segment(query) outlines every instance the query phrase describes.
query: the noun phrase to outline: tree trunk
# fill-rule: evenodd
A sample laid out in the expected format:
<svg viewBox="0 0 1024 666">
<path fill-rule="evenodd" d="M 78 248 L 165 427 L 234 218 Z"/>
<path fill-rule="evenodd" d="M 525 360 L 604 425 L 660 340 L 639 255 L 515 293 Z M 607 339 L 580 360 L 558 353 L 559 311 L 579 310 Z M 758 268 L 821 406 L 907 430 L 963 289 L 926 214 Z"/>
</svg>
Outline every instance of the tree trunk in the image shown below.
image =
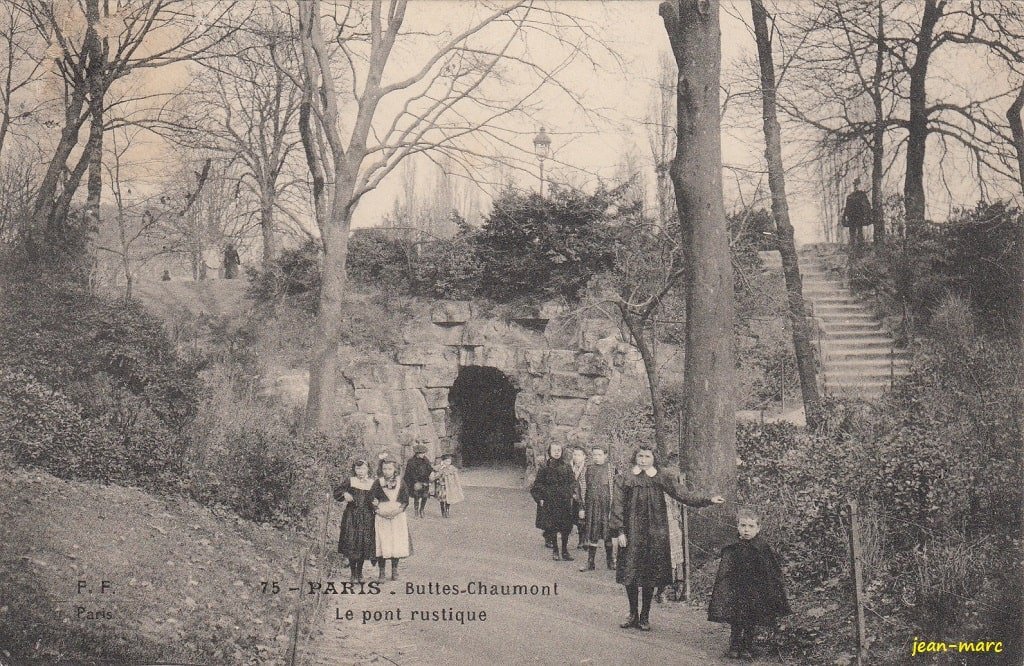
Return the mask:
<svg viewBox="0 0 1024 666">
<path fill-rule="evenodd" d="M 100 220 L 100 208 L 102 193 L 103 138 L 104 133 L 103 122 L 103 104 L 102 97 L 98 103 L 90 102 L 91 112 L 89 143 L 92 143 L 87 182 L 87 195 L 85 213 L 90 220 L 91 225 L 98 227 Z"/>
<path fill-rule="evenodd" d="M 877 245 L 884 245 L 885 229 L 882 195 L 884 161 L 884 141 L 885 135 L 883 102 L 881 84 L 884 64 L 883 57 L 885 42 L 884 19 L 882 0 L 878 0 L 877 9 L 875 69 L 872 80 L 872 98 L 875 124 L 873 132 L 871 148 L 872 152 L 872 196 L 873 242 Z"/>
<path fill-rule="evenodd" d="M 263 246 L 262 260 L 264 267 L 268 266 L 275 258 L 277 254 L 277 239 L 275 234 L 274 219 L 274 199 L 275 193 L 272 184 L 269 189 L 264 189 L 261 197 L 260 224 Z"/>
<path fill-rule="evenodd" d="M 925 0 L 921 24 L 916 40 L 916 54 L 915 61 L 909 72 L 910 76 L 908 133 L 905 181 L 904 186 L 905 214 L 908 232 L 920 227 L 925 220 L 926 204 L 924 181 L 924 170 L 927 139 L 929 135 L 926 85 L 930 58 L 933 48 L 933 37 L 934 29 L 941 15 L 943 7 L 938 5 L 936 0 Z"/>
<path fill-rule="evenodd" d="M 347 257 L 351 210 L 348 205 L 354 183 L 349 179 L 343 179 L 336 183 L 331 198 L 329 216 L 321 227 L 321 240 L 323 249 L 321 287 L 317 320 L 317 341 L 314 346 L 310 374 L 310 383 L 306 409 L 306 428 L 327 431 L 330 425 L 330 414 L 324 407 L 336 380 L 337 353 L 340 345 L 339 334 L 342 324 L 342 311 L 347 281 Z"/>
<path fill-rule="evenodd" d="M 1022 86 L 1019 91 L 1014 101 L 1009 108 L 1007 112 L 1008 121 L 1011 129 L 1018 167 L 1018 175 L 1022 191 L 1024 191 L 1024 126 L 1022 126 L 1021 112 L 1024 107 L 1024 86 Z"/>
<path fill-rule="evenodd" d="M 651 344 L 657 344 L 656 338 L 650 345 L 644 335 L 644 325 L 631 314 L 625 304 L 619 301 L 618 306 L 623 320 L 626 325 L 643 361 L 652 403 L 655 442 L 659 456 L 663 459 L 668 457 L 665 413 L 660 391 L 660 384 L 655 356 Z"/>
<path fill-rule="evenodd" d="M 683 0 L 662 2 L 659 8 L 678 68 L 676 153 L 670 171 L 674 189 L 687 270 L 684 279 L 686 309 L 683 422 L 685 447 L 680 453 L 689 484 L 699 492 L 735 497 L 736 475 L 734 374 L 734 311 L 733 278 L 723 199 L 720 118 L 720 73 L 721 55 L 718 0 Z M 732 518 L 722 507 L 705 512 L 710 520 L 694 522 L 694 540 L 708 550 L 732 536 L 727 526 Z"/>
<path fill-rule="evenodd" d="M 781 131 L 777 116 L 776 85 L 771 38 L 768 30 L 767 15 L 762 0 L 751 0 L 752 14 L 759 59 L 762 100 L 763 128 L 766 146 L 766 157 L 772 201 L 771 207 L 775 223 L 787 294 L 788 311 L 807 424 L 812 427 L 817 424 L 820 400 L 817 382 L 817 370 L 811 331 L 802 294 L 802 284 L 794 238 L 794 230 L 790 220 L 781 147 Z"/>
</svg>

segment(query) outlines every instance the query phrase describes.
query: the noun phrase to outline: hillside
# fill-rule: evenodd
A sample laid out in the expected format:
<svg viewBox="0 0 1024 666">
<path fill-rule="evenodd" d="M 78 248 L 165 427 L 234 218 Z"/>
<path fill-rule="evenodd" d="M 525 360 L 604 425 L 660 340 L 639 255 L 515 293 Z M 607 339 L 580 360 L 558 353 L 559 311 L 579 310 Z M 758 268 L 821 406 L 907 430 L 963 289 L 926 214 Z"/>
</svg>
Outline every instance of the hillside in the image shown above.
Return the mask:
<svg viewBox="0 0 1024 666">
<path fill-rule="evenodd" d="M 65 481 L 41 472 L 16 471 L 5 474 L 0 484 L 0 601 L 0 653 L 3 661 L 77 664 L 152 660 L 199 663 L 283 663 L 288 646 L 294 594 L 262 594 L 261 581 L 281 581 L 283 588 L 297 584 L 300 545 L 279 531 L 238 519 L 219 517 L 210 510 L 182 498 L 162 499 L 132 488 Z"/>
</svg>

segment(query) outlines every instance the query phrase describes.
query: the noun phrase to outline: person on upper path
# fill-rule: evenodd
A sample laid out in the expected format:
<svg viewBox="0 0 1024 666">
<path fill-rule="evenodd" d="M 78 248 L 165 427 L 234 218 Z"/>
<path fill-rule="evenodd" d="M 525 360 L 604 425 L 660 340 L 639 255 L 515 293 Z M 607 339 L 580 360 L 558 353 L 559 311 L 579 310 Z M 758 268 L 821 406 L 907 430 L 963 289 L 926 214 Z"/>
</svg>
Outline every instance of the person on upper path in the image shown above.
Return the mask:
<svg viewBox="0 0 1024 666">
<path fill-rule="evenodd" d="M 424 517 L 424 511 L 429 495 L 431 476 L 433 470 L 430 462 L 427 458 L 427 447 L 418 443 L 414 448 L 414 455 L 408 460 L 403 477 L 414 503 L 414 516 L 420 518 Z"/>
<path fill-rule="evenodd" d="M 738 541 L 723 548 L 708 610 L 708 621 L 730 624 L 730 645 L 725 657 L 735 659 L 751 659 L 756 656 L 753 645 L 756 625 L 772 625 L 777 617 L 791 613 L 785 592 L 782 570 L 777 557 L 768 543 L 759 537 L 760 521 L 755 512 L 741 508 L 737 513 Z"/>
<path fill-rule="evenodd" d="M 368 462 L 358 459 L 352 465 L 352 475 L 333 488 L 333 499 L 346 502 L 341 522 L 338 548 L 338 552 L 348 558 L 352 581 L 361 581 L 364 560 L 372 560 L 376 557 L 375 527 L 372 491 L 374 482 L 370 475 Z"/>
<path fill-rule="evenodd" d="M 864 243 L 863 227 L 872 225 L 872 208 L 866 192 L 861 189 L 861 180 L 858 176 L 854 181 L 854 191 L 848 195 L 841 220 L 842 226 L 849 229 L 850 241 L 850 246 L 858 246 Z"/>
<path fill-rule="evenodd" d="M 546 540 L 551 539 L 554 560 L 573 561 L 568 548 L 568 540 L 575 521 L 573 510 L 573 497 L 576 481 L 570 464 L 564 459 L 562 445 L 552 442 L 548 447 L 547 461 L 539 468 L 530 493 L 538 505 L 537 518 L 537 526 L 544 531 Z M 554 535 L 561 537 L 561 552 L 559 553 L 558 542 Z"/>
<path fill-rule="evenodd" d="M 241 263 L 240 258 L 233 243 L 228 243 L 223 254 L 223 259 L 224 277 L 227 279 L 233 279 L 237 277 L 238 273 L 238 268 Z"/>
<path fill-rule="evenodd" d="M 616 576 L 616 582 L 625 586 L 629 603 L 629 617 L 620 627 L 650 631 L 649 614 L 655 588 L 671 584 L 673 577 L 666 500 L 667 495 L 686 505 L 700 507 L 722 503 L 726 500 L 720 495 L 705 497 L 691 493 L 682 487 L 678 476 L 660 472 L 654 449 L 642 447 L 633 452 L 631 472 L 616 478 L 609 528 L 610 532 L 617 540 L 619 547 Z M 642 607 L 639 599 L 642 591 Z"/>
</svg>

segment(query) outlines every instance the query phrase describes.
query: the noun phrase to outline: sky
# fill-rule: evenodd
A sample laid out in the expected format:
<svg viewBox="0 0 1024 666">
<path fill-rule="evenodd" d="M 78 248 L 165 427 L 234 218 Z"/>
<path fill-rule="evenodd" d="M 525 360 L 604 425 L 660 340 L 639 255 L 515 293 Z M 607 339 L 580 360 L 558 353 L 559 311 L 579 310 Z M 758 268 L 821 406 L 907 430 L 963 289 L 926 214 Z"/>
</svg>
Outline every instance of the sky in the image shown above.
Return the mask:
<svg viewBox="0 0 1024 666">
<path fill-rule="evenodd" d="M 546 4 L 553 11 L 580 19 L 587 31 L 580 55 L 557 73 L 556 82 L 530 97 L 527 108 L 501 121 L 501 143 L 487 149 L 519 167 L 499 177 L 486 161 L 469 159 L 468 175 L 477 181 L 497 181 L 511 176 L 521 188 L 537 188 L 539 178 L 531 139 L 542 125 L 552 138 L 552 157 L 545 163 L 547 180 L 589 188 L 621 175 L 629 153 L 642 169 L 649 201 L 653 208 L 655 193 L 653 160 L 648 143 L 649 124 L 656 99 L 660 64 L 670 51 L 656 0 L 607 1 L 552 0 Z M 723 123 L 722 146 L 724 166 L 723 179 L 727 211 L 737 209 L 756 197 L 765 205 L 766 180 L 761 174 L 764 150 L 760 124 L 760 99 L 755 95 L 731 98 Z M 738 74 L 750 71 L 757 54 L 750 29 L 748 0 L 723 0 L 721 13 L 723 82 L 733 91 L 739 91 Z M 796 137 L 783 133 L 791 217 L 799 243 L 813 242 L 822 239 L 822 207 L 807 169 L 797 169 Z M 489 6 L 469 0 L 412 0 L 402 32 L 455 33 Z M 354 227 L 376 226 L 391 211 L 402 190 L 402 168 L 397 168 L 377 189 L 363 197 L 354 215 Z M 546 70 L 557 69 L 567 58 L 565 46 L 535 34 L 520 45 L 518 53 Z M 933 175 L 929 195 L 932 216 L 944 216 L 950 200 L 970 202 L 977 198 L 977 187 L 963 182 L 935 184 Z M 427 42 L 413 37 L 412 41 L 400 43 L 385 75 L 385 81 L 403 78 L 420 65 Z M 511 67 L 508 78 L 492 86 L 490 93 L 512 99 L 537 83 L 536 75 Z M 188 85 L 181 69 L 149 71 L 146 86 Z M 418 157 L 418 200 L 429 199 L 434 177 L 429 161 Z M 933 66 L 963 80 L 972 63 L 966 60 L 938 61 Z M 382 106 L 383 116 L 377 126 L 386 127 L 402 100 L 397 98 Z M 480 189 L 479 203 L 485 210 L 496 187 L 488 184 Z M 947 186 L 946 204 L 936 203 Z M 940 96 L 946 91 L 934 86 L 930 94 Z M 834 214 L 842 201 L 828 202 Z M 901 183 L 894 178 L 888 187 L 898 190 Z M 943 160 L 931 146 L 932 160 Z"/>
</svg>

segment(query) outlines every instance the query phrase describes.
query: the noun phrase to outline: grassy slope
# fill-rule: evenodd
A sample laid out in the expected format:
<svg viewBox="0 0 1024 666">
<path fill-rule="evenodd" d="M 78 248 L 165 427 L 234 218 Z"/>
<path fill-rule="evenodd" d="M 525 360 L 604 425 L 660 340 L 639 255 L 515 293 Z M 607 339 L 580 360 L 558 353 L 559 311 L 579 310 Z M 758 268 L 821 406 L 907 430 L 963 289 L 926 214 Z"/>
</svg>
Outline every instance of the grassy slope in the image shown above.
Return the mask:
<svg viewBox="0 0 1024 666">
<path fill-rule="evenodd" d="M 262 594 L 260 581 L 280 581 L 283 589 L 296 585 L 299 547 L 281 532 L 242 521 L 218 518 L 210 510 L 181 499 L 160 499 L 131 488 L 64 481 L 43 473 L 16 470 L 0 477 L 0 646 L 1 662 L 11 658 L 16 663 L 75 663 L 169 661 L 200 663 L 284 663 L 296 594 Z M 77 616 L 77 608 L 111 613 L 112 619 L 87 619 Z M 111 581 L 112 593 L 99 594 L 100 580 Z M 78 580 L 85 580 L 94 593 L 78 593 Z"/>
</svg>

